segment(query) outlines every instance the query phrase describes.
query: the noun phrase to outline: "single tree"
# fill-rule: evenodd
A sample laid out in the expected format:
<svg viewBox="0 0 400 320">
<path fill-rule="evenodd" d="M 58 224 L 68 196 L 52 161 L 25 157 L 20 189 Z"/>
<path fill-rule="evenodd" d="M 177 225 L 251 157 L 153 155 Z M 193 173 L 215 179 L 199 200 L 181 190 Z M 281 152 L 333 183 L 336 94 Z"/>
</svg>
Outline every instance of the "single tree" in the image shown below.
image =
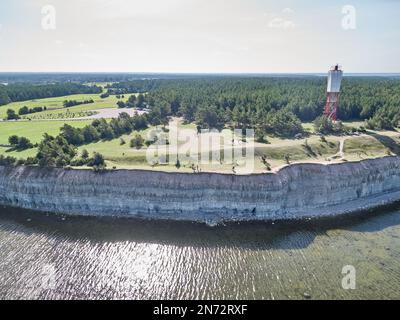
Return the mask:
<svg viewBox="0 0 400 320">
<path fill-rule="evenodd" d="M 16 113 L 14 110 L 10 109 L 8 109 L 7 112 L 7 120 L 18 120 L 20 118 Z"/>
<path fill-rule="evenodd" d="M 83 149 L 82 152 L 82 158 L 84 159 L 88 159 L 89 157 L 89 152 L 85 149 Z"/>
<path fill-rule="evenodd" d="M 130 141 L 130 147 L 133 148 L 140 149 L 142 148 L 144 144 L 144 140 L 142 136 L 140 134 L 136 134 L 134 138 Z"/>
</svg>

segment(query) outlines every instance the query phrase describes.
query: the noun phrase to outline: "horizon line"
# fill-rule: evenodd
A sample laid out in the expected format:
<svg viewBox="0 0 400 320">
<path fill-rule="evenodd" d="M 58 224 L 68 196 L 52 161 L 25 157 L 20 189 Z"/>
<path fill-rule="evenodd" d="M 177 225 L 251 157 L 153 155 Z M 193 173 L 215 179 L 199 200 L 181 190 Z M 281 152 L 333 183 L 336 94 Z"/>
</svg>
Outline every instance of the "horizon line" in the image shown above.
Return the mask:
<svg viewBox="0 0 400 320">
<path fill-rule="evenodd" d="M 311 72 L 174 72 L 170 71 L 166 72 L 160 71 L 0 71 L 0 74 L 80 74 L 78 73 L 87 74 L 162 74 L 169 75 L 167 74 L 178 75 L 273 75 L 277 74 L 292 75 L 307 75 L 324 74 L 328 72 L 329 70 L 325 71 Z M 361 74 L 367 75 L 369 74 L 400 75 L 400 71 L 396 72 L 348 72 L 344 71 L 344 74 Z"/>
</svg>

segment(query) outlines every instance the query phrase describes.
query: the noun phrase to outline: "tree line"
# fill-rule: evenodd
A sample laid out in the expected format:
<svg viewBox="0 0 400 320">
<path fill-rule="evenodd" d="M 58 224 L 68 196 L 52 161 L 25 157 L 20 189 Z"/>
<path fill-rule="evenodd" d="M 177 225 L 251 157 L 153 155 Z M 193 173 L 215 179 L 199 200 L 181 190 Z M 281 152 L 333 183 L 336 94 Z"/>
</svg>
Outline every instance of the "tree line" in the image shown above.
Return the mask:
<svg viewBox="0 0 400 320">
<path fill-rule="evenodd" d="M 205 77 L 193 79 L 148 80 L 125 82 L 109 85 L 109 90 L 118 89 L 125 93 L 134 90 L 138 92 L 146 92 L 143 103 L 151 108 L 155 117 L 154 122 L 162 122 L 165 115 L 181 116 L 188 122 L 195 122 L 202 127 L 220 127 L 224 126 L 239 127 L 252 127 L 262 133 L 275 133 L 279 135 L 293 136 L 301 132 L 299 122 L 308 122 L 313 121 L 322 115 L 326 99 L 326 77 L 291 77 L 247 78 Z M 370 128 L 383 129 L 398 127 L 400 120 L 400 79 L 396 79 L 377 77 L 344 77 L 338 116 L 340 120 L 368 120 Z"/>
<path fill-rule="evenodd" d="M 18 115 L 25 115 L 40 112 L 47 110 L 47 108 L 46 106 L 42 107 L 37 107 L 29 108 L 26 106 L 22 106 L 18 111 Z M 9 108 L 8 110 L 10 110 Z"/>
<path fill-rule="evenodd" d="M 67 108 L 80 105 L 86 104 L 90 104 L 94 103 L 94 101 L 93 99 L 89 99 L 87 100 L 82 101 L 72 100 L 65 100 L 63 103 L 64 108 Z"/>
<path fill-rule="evenodd" d="M 12 102 L 24 101 L 29 100 L 63 96 L 77 94 L 97 94 L 102 92 L 102 88 L 97 86 L 89 86 L 81 84 L 75 83 L 71 83 L 67 82 L 65 83 L 48 84 L 42 85 L 38 85 L 27 83 L 23 83 L 4 85 L 0 85 L 0 105 L 5 105 Z"/>
</svg>

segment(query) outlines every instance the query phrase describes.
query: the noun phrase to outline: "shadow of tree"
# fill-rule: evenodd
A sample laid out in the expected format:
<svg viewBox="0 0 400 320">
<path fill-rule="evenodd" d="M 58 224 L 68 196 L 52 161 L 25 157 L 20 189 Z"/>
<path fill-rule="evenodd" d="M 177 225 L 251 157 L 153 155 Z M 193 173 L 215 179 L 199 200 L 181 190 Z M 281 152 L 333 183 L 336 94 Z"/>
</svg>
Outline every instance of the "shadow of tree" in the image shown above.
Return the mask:
<svg viewBox="0 0 400 320">
<path fill-rule="evenodd" d="M 373 137 L 377 140 L 383 145 L 396 155 L 400 155 L 400 144 L 393 139 L 393 138 L 376 133 L 371 133 L 371 132 L 367 134 Z"/>
</svg>

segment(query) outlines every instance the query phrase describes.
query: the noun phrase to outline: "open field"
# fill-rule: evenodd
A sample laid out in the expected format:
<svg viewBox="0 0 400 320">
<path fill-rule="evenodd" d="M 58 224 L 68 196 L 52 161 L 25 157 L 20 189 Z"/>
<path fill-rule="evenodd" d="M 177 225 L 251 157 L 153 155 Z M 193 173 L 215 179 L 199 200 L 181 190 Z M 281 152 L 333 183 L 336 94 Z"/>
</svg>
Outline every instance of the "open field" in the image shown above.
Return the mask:
<svg viewBox="0 0 400 320">
<path fill-rule="evenodd" d="M 12 135 L 28 137 L 33 144 L 40 142 L 44 133 L 47 133 L 54 136 L 59 134 L 61 127 L 66 123 L 79 128 L 91 123 L 89 120 L 83 120 L 81 121 L 29 121 L 7 122 L 0 122 L 0 145 L 8 145 L 8 138 Z M 6 152 L 9 148 L 0 146 L 0 154 L 10 155 L 19 158 L 24 158 L 34 156 L 36 153 L 36 148 L 30 149 L 23 151 Z"/>
<path fill-rule="evenodd" d="M 59 129 L 66 123 L 71 125 L 75 127 L 81 128 L 92 122 L 87 120 L 80 121 L 76 121 L 72 120 L 70 121 L 29 121 L 7 122 L 0 122 L 0 144 L 7 144 L 9 136 L 14 135 L 22 136 L 26 137 L 30 139 L 32 143 L 36 143 L 40 141 L 44 133 L 47 133 L 51 135 L 56 135 L 59 133 Z"/>
</svg>

